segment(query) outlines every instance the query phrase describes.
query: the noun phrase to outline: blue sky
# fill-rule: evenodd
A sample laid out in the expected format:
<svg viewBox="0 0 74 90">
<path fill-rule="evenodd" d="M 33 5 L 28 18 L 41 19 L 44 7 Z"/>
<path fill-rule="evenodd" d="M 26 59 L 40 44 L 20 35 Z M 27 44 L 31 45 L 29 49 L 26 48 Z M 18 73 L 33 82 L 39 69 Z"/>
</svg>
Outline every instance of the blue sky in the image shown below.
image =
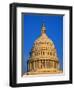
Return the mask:
<svg viewBox="0 0 74 90">
<path fill-rule="evenodd" d="M 41 28 L 43 23 L 45 24 L 46 28 L 46 33 L 47 35 L 53 42 L 57 51 L 58 58 L 60 63 L 61 69 L 63 69 L 63 16 L 61 15 L 44 15 L 29 13 L 25 14 L 22 14 L 22 22 L 23 36 L 23 47 L 22 49 L 23 53 L 22 57 L 23 56 L 22 60 L 23 58 L 22 64 L 23 62 L 22 66 L 23 65 L 22 69 L 23 67 L 23 72 L 26 72 L 27 70 L 27 61 L 29 57 L 29 52 L 30 52 L 34 42 L 41 34 Z"/>
</svg>

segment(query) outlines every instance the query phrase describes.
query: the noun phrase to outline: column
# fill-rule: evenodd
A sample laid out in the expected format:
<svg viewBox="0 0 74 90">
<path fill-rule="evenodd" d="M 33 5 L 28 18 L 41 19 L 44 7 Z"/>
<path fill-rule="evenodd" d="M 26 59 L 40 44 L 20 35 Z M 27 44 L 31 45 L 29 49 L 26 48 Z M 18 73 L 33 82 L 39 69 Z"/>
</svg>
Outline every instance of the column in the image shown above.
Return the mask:
<svg viewBox="0 0 74 90">
<path fill-rule="evenodd" d="M 45 58 L 44 60 L 44 69 L 45 67 Z"/>
<path fill-rule="evenodd" d="M 31 62 L 31 72 L 33 69 L 33 62 Z"/>
<path fill-rule="evenodd" d="M 51 60 L 50 62 L 50 67 L 51 69 L 53 64 Z"/>
<path fill-rule="evenodd" d="M 35 63 L 35 70 L 37 66 L 36 65 L 36 60 Z"/>
<path fill-rule="evenodd" d="M 39 70 L 41 67 L 41 60 L 39 60 Z"/>
<path fill-rule="evenodd" d="M 43 60 L 44 66 L 45 69 L 45 59 Z"/>
<path fill-rule="evenodd" d="M 34 62 L 34 71 L 35 69 L 35 60 Z"/>
<path fill-rule="evenodd" d="M 48 58 L 48 68 L 50 68 L 50 63 Z"/>
<path fill-rule="evenodd" d="M 42 60 L 40 60 L 40 68 L 42 68 Z"/>
<path fill-rule="evenodd" d="M 30 63 L 28 61 L 28 69 L 30 72 Z"/>
<path fill-rule="evenodd" d="M 49 68 L 49 60 L 47 60 L 47 68 Z"/>
<path fill-rule="evenodd" d="M 42 68 L 42 59 L 41 61 L 41 70 Z"/>
<path fill-rule="evenodd" d="M 37 69 L 39 69 L 39 61 L 37 59 Z"/>
<path fill-rule="evenodd" d="M 60 67 L 58 62 L 56 62 L 56 68 L 59 69 Z"/>
<path fill-rule="evenodd" d="M 32 62 L 30 62 L 30 69 L 32 72 Z"/>
<path fill-rule="evenodd" d="M 35 67 L 34 62 L 33 60 L 33 71 Z"/>
<path fill-rule="evenodd" d="M 55 68 L 55 62 L 53 60 L 53 68 Z"/>
<path fill-rule="evenodd" d="M 46 67 L 46 59 L 45 61 L 45 69 Z"/>
<path fill-rule="evenodd" d="M 33 61 L 31 62 L 32 68 L 32 72 L 34 70 Z"/>
<path fill-rule="evenodd" d="M 38 59 L 36 62 L 36 69 L 38 69 L 38 64 L 39 66 L 38 61 Z"/>
<path fill-rule="evenodd" d="M 38 60 L 38 65 L 39 63 L 38 68 L 40 68 L 40 60 Z"/>
<path fill-rule="evenodd" d="M 29 64 L 29 70 L 31 70 L 30 67 L 30 61 Z"/>
<path fill-rule="evenodd" d="M 30 62 L 30 72 L 32 69 L 32 62 Z"/>
<path fill-rule="evenodd" d="M 46 67 L 46 59 L 45 61 L 45 69 Z"/>
</svg>

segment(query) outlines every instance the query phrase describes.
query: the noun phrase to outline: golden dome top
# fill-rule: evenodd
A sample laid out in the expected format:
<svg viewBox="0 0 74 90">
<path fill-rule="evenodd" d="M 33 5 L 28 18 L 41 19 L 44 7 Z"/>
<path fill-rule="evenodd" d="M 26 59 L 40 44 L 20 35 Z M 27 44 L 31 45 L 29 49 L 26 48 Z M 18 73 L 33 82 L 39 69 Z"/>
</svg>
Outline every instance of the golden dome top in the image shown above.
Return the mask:
<svg viewBox="0 0 74 90">
<path fill-rule="evenodd" d="M 35 46 L 40 45 L 44 46 L 41 44 L 45 44 L 45 46 L 52 46 L 54 49 L 54 45 L 52 40 L 48 38 L 48 36 L 46 34 L 46 28 L 44 24 L 42 26 L 41 35 L 34 43 Z"/>
</svg>

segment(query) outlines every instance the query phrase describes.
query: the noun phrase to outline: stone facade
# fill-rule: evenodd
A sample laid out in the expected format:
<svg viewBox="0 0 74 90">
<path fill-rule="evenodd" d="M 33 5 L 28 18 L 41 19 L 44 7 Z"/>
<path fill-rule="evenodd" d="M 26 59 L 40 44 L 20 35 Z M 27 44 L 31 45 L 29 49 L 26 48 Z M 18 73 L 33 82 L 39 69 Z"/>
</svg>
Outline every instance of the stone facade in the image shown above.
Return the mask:
<svg viewBox="0 0 74 90">
<path fill-rule="evenodd" d="M 49 74 L 62 73 L 62 70 L 60 70 L 59 60 L 58 59 L 56 49 L 54 45 L 54 44 L 51 39 L 50 40 L 46 34 L 46 28 L 44 24 L 42 26 L 41 32 L 41 36 L 35 41 L 30 53 L 30 55 L 28 63 L 28 70 L 27 75 L 31 75 L 42 74 Z"/>
</svg>

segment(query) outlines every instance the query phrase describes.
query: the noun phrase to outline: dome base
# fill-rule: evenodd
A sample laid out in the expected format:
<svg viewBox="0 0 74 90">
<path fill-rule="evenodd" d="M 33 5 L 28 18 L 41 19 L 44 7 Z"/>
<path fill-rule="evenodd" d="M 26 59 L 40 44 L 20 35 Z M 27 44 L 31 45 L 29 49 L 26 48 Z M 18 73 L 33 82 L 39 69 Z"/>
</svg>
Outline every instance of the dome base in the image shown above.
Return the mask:
<svg viewBox="0 0 74 90">
<path fill-rule="evenodd" d="M 32 75 L 45 74 L 59 74 L 64 72 L 62 70 L 52 69 L 54 68 L 50 69 L 41 69 L 40 71 L 40 69 L 36 71 L 31 71 L 26 73 L 25 75 Z"/>
</svg>

